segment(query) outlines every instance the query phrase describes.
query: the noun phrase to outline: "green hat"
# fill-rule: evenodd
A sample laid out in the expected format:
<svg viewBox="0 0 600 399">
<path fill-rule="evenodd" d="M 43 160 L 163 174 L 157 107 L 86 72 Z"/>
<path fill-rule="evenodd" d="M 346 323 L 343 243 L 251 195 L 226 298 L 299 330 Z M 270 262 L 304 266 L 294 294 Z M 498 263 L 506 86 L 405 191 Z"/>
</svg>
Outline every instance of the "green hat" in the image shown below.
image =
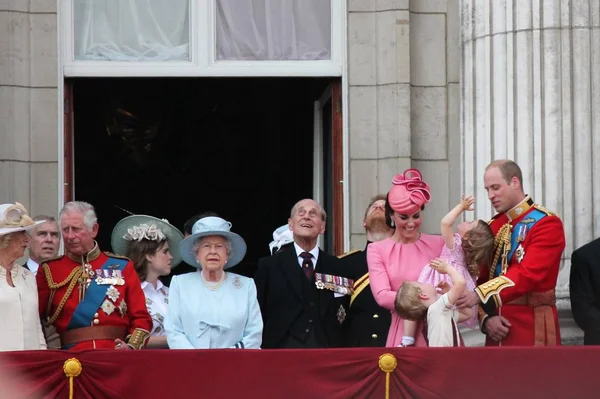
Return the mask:
<svg viewBox="0 0 600 399">
<path fill-rule="evenodd" d="M 154 241 L 162 241 L 166 239 L 169 245 L 169 249 L 173 257 L 172 262 L 172 269 L 181 263 L 181 257 L 179 251 L 179 244 L 183 239 L 183 234 L 165 219 L 159 219 L 155 217 L 146 215 L 132 215 L 122 219 L 117 223 L 112 232 L 111 241 L 113 252 L 118 255 L 125 256 L 128 246 L 131 241 L 140 241 L 143 239 Z"/>
</svg>

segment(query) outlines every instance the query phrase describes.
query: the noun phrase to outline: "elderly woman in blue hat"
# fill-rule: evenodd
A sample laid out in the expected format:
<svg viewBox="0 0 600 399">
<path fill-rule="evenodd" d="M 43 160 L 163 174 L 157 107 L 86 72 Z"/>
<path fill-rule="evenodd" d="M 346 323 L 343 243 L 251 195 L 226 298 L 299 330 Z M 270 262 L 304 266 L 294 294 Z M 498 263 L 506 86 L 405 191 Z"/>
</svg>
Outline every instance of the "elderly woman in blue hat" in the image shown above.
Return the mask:
<svg viewBox="0 0 600 399">
<path fill-rule="evenodd" d="M 112 247 L 115 254 L 125 256 L 131 260 L 140 279 L 142 289 L 146 298 L 146 305 L 153 322 L 151 335 L 146 346 L 148 348 L 168 348 L 164 322 L 168 310 L 169 298 L 169 288 L 163 285 L 159 277 L 168 275 L 181 261 L 179 253 L 179 243 L 183 240 L 183 235 L 180 231 L 165 220 L 145 215 L 131 215 L 119 221 L 113 230 L 111 238 Z"/>
<path fill-rule="evenodd" d="M 224 348 L 261 349 L 263 322 L 257 298 L 257 291 L 253 280 L 249 278 L 225 271 L 239 263 L 246 254 L 246 243 L 240 236 L 230 231 L 231 223 L 219 217 L 206 217 L 197 221 L 192 228 L 192 235 L 184 239 L 180 244 L 181 256 L 187 264 L 196 266 L 200 271 L 172 277 L 170 296 L 170 305 L 165 324 L 170 349 L 195 349 Z"/>
</svg>

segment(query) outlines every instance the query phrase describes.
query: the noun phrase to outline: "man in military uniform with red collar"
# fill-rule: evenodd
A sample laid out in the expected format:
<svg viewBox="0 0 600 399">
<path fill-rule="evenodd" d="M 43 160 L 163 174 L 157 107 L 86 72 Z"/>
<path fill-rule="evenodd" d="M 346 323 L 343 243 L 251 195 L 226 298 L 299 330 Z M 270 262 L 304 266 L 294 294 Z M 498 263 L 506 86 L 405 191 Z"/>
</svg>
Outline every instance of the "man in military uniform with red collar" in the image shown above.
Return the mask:
<svg viewBox="0 0 600 399">
<path fill-rule="evenodd" d="M 55 327 L 60 336 L 63 349 L 142 349 L 148 339 L 152 325 L 152 321 L 145 304 L 145 298 L 139 279 L 132 263 L 128 259 L 101 252 L 95 240 L 99 228 L 93 206 L 84 202 L 75 201 L 66 203 L 60 214 L 60 225 L 67 255 L 43 263 L 37 275 L 40 316 Z"/>
<path fill-rule="evenodd" d="M 490 225 L 496 237 L 496 242 L 491 267 L 483 267 L 475 292 L 466 293 L 456 305 L 460 307 L 470 307 L 478 303 L 481 329 L 487 335 L 486 346 L 549 346 L 560 345 L 560 335 L 555 298 L 555 291 L 561 258 L 565 245 L 564 229 L 560 218 L 534 202 L 522 189 L 522 173 L 515 161 L 501 160 L 492 163 L 485 169 L 484 182 L 488 197 L 498 214 L 491 220 Z"/>
<path fill-rule="evenodd" d="M 345 307 L 349 310 L 347 316 L 343 324 L 346 346 L 353 347 L 384 347 L 385 345 L 391 321 L 391 315 L 390 311 L 379 306 L 376 301 L 371 291 L 365 247 L 365 251 L 355 250 L 340 256 L 340 274 L 354 280 L 353 294 L 347 298 L 348 303 Z M 393 233 L 393 229 L 386 225 L 385 216 L 385 209 L 386 195 L 378 195 L 373 198 L 366 209 L 363 225 L 367 234 L 367 247 L 372 242 L 388 239 Z"/>
</svg>

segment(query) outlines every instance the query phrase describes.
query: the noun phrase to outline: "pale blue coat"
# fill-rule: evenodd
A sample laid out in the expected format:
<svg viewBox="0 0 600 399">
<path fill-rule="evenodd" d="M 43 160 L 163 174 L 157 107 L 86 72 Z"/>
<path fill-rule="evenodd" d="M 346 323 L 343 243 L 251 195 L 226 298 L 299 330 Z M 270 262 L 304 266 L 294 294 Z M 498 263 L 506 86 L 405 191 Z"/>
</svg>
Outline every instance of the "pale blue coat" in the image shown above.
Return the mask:
<svg viewBox="0 0 600 399">
<path fill-rule="evenodd" d="M 263 322 L 257 298 L 257 290 L 253 280 L 233 273 L 226 273 L 226 280 L 218 290 L 210 291 L 203 282 L 199 271 L 173 277 L 169 292 L 169 309 L 165 321 L 165 327 L 169 348 L 175 349 L 243 348 L 248 349 L 260 349 L 262 341 Z"/>
</svg>

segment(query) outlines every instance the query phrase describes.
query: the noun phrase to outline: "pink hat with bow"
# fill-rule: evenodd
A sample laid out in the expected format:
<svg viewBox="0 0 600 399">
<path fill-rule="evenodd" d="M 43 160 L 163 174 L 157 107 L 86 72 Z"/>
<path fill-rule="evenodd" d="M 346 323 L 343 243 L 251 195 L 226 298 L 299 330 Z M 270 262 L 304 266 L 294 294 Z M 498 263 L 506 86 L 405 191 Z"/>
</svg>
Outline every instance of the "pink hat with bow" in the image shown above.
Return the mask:
<svg viewBox="0 0 600 399">
<path fill-rule="evenodd" d="M 419 170 L 415 169 L 407 169 L 401 174 L 396 175 L 392 181 L 393 185 L 388 194 L 388 201 L 390 206 L 393 210 L 402 214 L 412 214 L 420 210 L 422 206 L 429 202 L 431 198 L 430 189 L 429 185 L 422 180 L 422 176 Z"/>
</svg>

